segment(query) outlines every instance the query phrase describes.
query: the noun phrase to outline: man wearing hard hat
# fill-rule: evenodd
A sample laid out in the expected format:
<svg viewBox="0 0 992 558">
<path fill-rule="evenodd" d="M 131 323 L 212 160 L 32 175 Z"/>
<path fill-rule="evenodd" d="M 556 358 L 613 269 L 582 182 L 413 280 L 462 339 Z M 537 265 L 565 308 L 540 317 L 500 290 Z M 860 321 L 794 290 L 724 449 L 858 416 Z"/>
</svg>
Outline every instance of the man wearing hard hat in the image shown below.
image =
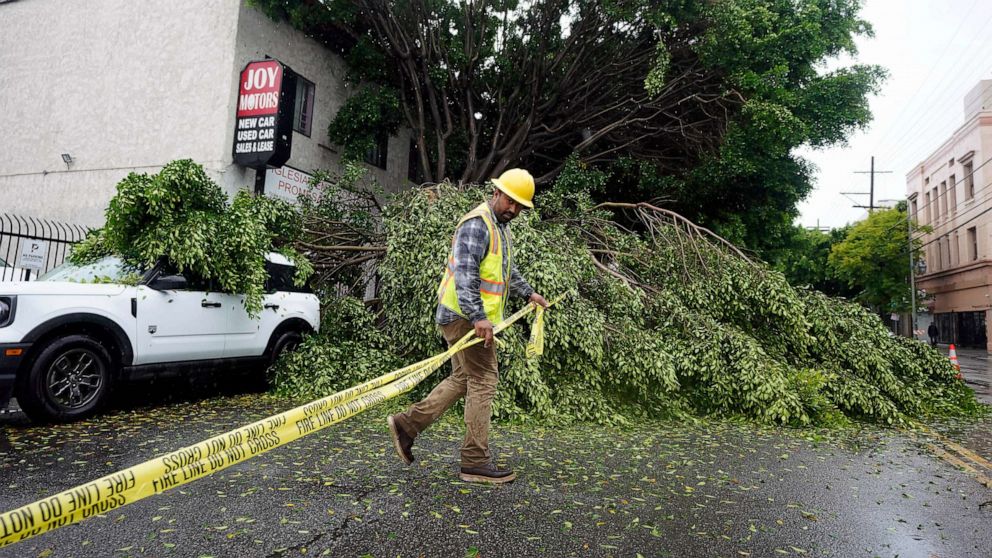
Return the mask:
<svg viewBox="0 0 992 558">
<path fill-rule="evenodd" d="M 438 305 L 435 318 L 449 347 L 473 329 L 484 342 L 464 349 L 452 357 L 452 374 L 434 388 L 427 398 L 411 406 L 405 412 L 388 417 L 388 423 L 397 453 L 407 465 L 413 462 L 413 440 L 460 398 L 465 397 L 464 414 L 466 433 L 461 450 L 461 479 L 468 482 L 505 483 L 516 479 L 513 471 L 496 467 L 489 450 L 489 432 L 492 402 L 498 382 L 497 358 L 493 338 L 493 325 L 501 321 L 509 292 L 547 308 L 548 302 L 530 286 L 518 272 L 512 260 L 512 243 L 509 224 L 524 208 L 533 208 L 534 178 L 524 169 L 511 169 L 491 181 L 495 186 L 492 197 L 463 216 L 458 222 L 444 275 L 438 290 Z"/>
</svg>

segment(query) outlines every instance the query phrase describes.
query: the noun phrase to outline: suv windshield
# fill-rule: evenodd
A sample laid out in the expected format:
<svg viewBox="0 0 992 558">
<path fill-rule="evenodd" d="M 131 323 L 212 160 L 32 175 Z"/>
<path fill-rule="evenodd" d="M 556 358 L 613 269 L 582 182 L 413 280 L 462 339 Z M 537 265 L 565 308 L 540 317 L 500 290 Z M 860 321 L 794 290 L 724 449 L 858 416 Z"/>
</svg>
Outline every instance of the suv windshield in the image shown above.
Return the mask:
<svg viewBox="0 0 992 558">
<path fill-rule="evenodd" d="M 107 256 L 94 262 L 83 265 L 78 265 L 67 261 L 40 276 L 38 281 L 50 281 L 88 283 L 115 283 L 136 284 L 143 272 L 126 265 L 116 256 Z"/>
</svg>

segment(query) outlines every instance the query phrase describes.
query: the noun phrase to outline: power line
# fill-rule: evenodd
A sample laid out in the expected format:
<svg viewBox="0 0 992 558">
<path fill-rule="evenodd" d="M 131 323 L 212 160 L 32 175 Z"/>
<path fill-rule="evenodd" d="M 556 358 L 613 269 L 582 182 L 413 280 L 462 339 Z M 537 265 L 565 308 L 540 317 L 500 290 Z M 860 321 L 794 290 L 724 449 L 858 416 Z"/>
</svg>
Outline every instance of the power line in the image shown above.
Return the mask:
<svg viewBox="0 0 992 558">
<path fill-rule="evenodd" d="M 933 72 L 941 63 L 955 39 L 969 19 L 971 14 L 979 0 L 975 0 L 972 4 L 964 13 L 963 17 L 940 55 L 936 57 L 933 63 L 920 83 L 900 112 L 894 122 L 898 122 L 906 111 L 912 105 L 912 101 L 920 92 L 923 87 L 928 81 Z M 891 125 L 879 139 L 875 150 L 881 145 L 882 141 L 887 138 L 889 134 L 894 128 Z"/>
<path fill-rule="evenodd" d="M 962 227 L 970 223 L 979 217 L 987 213 L 992 210 L 992 205 L 963 223 L 953 228 L 946 231 L 941 235 L 934 239 L 921 245 L 920 248 L 922 248 L 939 241 L 950 233 L 958 230 Z"/>
<path fill-rule="evenodd" d="M 983 207 L 986 202 L 992 200 L 992 195 L 988 195 L 980 200 L 976 199 L 976 203 L 955 216 L 955 220 L 961 219 L 966 215 Z M 943 236 L 958 229 L 957 225 L 955 228 L 941 230 L 936 227 L 935 226 L 931 232 L 925 232 L 918 235 L 917 239 L 930 235 L 939 236 Z M 949 224 L 948 222 L 944 222 L 941 226 L 945 226 Z"/>
<path fill-rule="evenodd" d="M 944 128 L 951 126 L 959 127 L 965 123 L 954 114 L 962 110 L 960 103 L 970 90 L 963 88 L 966 80 L 970 82 L 969 87 L 974 88 L 976 84 L 980 85 L 990 68 L 985 65 L 972 75 L 950 82 L 949 85 L 961 87 L 952 103 L 950 98 L 932 107 L 923 107 L 918 110 L 920 115 L 914 122 L 913 127 L 907 129 L 897 142 L 885 146 L 878 151 L 881 157 L 887 160 L 908 161 L 907 165 L 913 165 L 918 157 L 917 152 L 935 137 L 946 135 Z M 982 54 L 983 60 L 992 57 L 992 41 Z M 992 83 L 981 87 L 980 95 L 983 99 L 992 88 Z"/>
<path fill-rule="evenodd" d="M 957 220 L 966 214 L 980 208 L 984 202 L 992 199 L 992 195 L 987 195 L 983 198 L 979 200 L 977 195 L 992 186 L 992 182 L 991 182 L 974 191 L 972 198 L 977 201 L 971 207 L 967 208 L 954 216 Z M 918 238 L 921 238 L 930 234 L 938 234 L 935 227 L 934 232 L 921 234 Z M 982 166 L 992 160 L 991 156 Z M 944 234 L 952 231 L 950 230 L 939 233 L 940 234 Z M 932 199 L 931 203 L 935 203 L 937 201 Z M 972 176 L 977 170 L 976 168 L 972 173 Z M 927 227 L 932 223 L 926 223 Z"/>
<path fill-rule="evenodd" d="M 927 208 L 932 204 L 936 204 L 939 198 L 948 194 L 950 190 L 946 190 L 938 195 L 925 204 L 917 207 L 916 212 L 917 213 Z M 962 182 L 973 177 L 975 173 L 987 164 L 992 161 L 992 156 L 977 167 L 973 168 L 972 172 L 962 177 Z M 992 186 L 992 181 L 981 188 L 974 190 L 972 199 L 975 199 L 979 193 Z M 882 233 L 887 234 L 893 231 L 902 225 L 894 225 Z M 967 212 L 972 210 L 981 204 L 976 204 L 962 212 L 962 215 Z M 932 233 L 924 233 L 917 238 L 920 238 Z M 911 208 L 907 205 L 907 213 L 909 213 Z M 929 225 L 929 223 L 923 225 Z"/>
<path fill-rule="evenodd" d="M 958 230 L 964 225 L 972 221 L 974 216 L 963 223 L 955 226 L 949 229 L 938 231 L 936 229 L 930 232 L 920 232 L 913 240 L 918 240 L 928 236 L 943 237 Z M 989 195 L 978 201 L 975 205 L 956 216 L 957 220 L 963 218 L 966 214 L 981 208 L 986 204 L 984 203 L 992 200 L 992 195 Z M 976 215 L 980 215 L 984 213 L 984 210 Z"/>
<path fill-rule="evenodd" d="M 955 111 L 960 110 L 960 105 L 947 103 L 942 109 L 924 111 L 928 116 L 925 122 L 916 129 L 911 135 L 908 131 L 904 137 L 910 137 L 909 141 L 898 145 L 890 146 L 881 152 L 883 157 L 887 160 L 892 160 L 906 166 L 911 166 L 916 164 L 921 156 L 915 154 L 934 137 L 944 137 L 951 136 L 955 130 L 966 124 L 968 120 L 962 121 L 952 120 L 947 117 Z M 992 81 L 981 89 L 979 97 L 984 98 L 992 87 Z M 954 129 L 945 131 L 943 127 L 954 126 Z M 987 69 L 978 76 L 981 83 L 981 76 L 986 73 Z M 934 126 L 940 126 L 940 129 L 935 131 Z M 992 48 L 988 53 L 992 57 Z M 965 97 L 960 96 L 959 101 Z"/>
<path fill-rule="evenodd" d="M 871 193 L 859 192 L 838 192 L 849 199 L 853 207 L 870 209 L 869 208 L 858 204 L 857 200 L 850 197 L 850 195 L 863 195 Z M 990 80 L 988 85 L 986 85 L 981 91 L 979 98 L 983 100 L 985 96 L 992 88 L 992 80 Z M 910 145 L 914 146 L 919 142 L 919 138 L 923 137 L 925 139 L 928 134 L 914 134 L 913 137 L 915 141 L 911 140 Z M 987 160 L 974 170 L 972 174 L 990 161 Z M 943 114 L 939 112 L 935 113 L 931 111 L 930 113 L 931 117 L 927 122 L 931 121 L 934 114 Z M 900 162 L 905 159 L 906 156 L 895 159 Z M 904 138 L 910 135 L 908 131 L 901 136 Z M 953 105 L 948 105 L 948 109 L 954 109 Z M 929 206 L 930 202 L 921 208 L 922 209 Z M 836 208 L 837 206 L 835 201 L 832 205 Z M 944 194 L 939 194 L 938 198 Z M 992 20 L 992 16 L 990 16 L 990 20 Z M 936 202 L 936 197 L 933 201 Z M 873 205 L 871 202 L 869 206 Z M 966 176 L 971 176 L 970 174 Z"/>
<path fill-rule="evenodd" d="M 964 222 L 944 232 L 933 239 L 920 245 L 917 249 L 922 249 L 934 243 L 942 240 L 950 234 L 969 224 L 979 217 L 991 211 L 992 211 L 992 205 L 991 205 Z M 968 211 L 981 207 L 981 203 L 992 199 L 992 194 L 982 199 L 979 204 L 972 207 Z M 922 233 L 917 236 L 910 239 L 912 242 L 934 233 Z M 992 182 L 990 182 L 982 187 L 981 191 L 992 186 Z M 895 230 L 894 226 L 882 234 L 886 234 Z M 909 254 L 910 248 L 901 253 L 903 256 Z M 897 227 L 902 227 L 901 221 Z"/>
<path fill-rule="evenodd" d="M 910 130 L 915 129 L 923 117 L 928 116 L 927 126 L 934 115 L 933 111 L 927 110 L 932 100 L 940 99 L 947 89 L 961 80 L 944 78 L 938 81 L 945 86 L 931 90 L 931 94 L 927 96 L 916 111 L 917 116 L 905 129 Z M 963 63 L 978 65 L 976 62 L 989 59 L 983 49 L 971 49 L 973 56 L 967 58 L 959 57 L 946 70 L 946 75 L 954 76 L 960 73 L 958 67 Z M 984 23 L 977 27 L 977 32 L 968 42 L 968 46 L 979 40 L 984 47 L 992 46 L 990 42 L 984 40 L 987 34 L 987 27 L 992 18 L 991 13 Z M 926 138 L 921 135 L 914 135 L 913 146 L 921 140 Z M 881 152 L 888 161 L 893 152 Z M 879 139 L 880 144 L 886 136 Z M 938 64 L 941 60 L 942 56 L 937 59 Z"/>
<path fill-rule="evenodd" d="M 869 213 L 874 210 L 873 192 L 838 192 L 852 202 L 852 207 L 857 208 L 868 209 Z M 939 200 L 952 191 L 948 189 L 943 192 L 933 197 L 931 201 L 918 208 L 918 211 L 924 210 L 932 204 L 936 204 Z M 852 195 L 870 195 L 869 206 L 859 205 L 857 201 L 850 197 Z M 977 171 L 990 162 L 992 158 L 986 160 L 977 167 L 972 169 L 972 172 L 967 174 L 960 179 L 964 181 L 972 177 Z M 983 88 L 980 94 L 980 99 L 984 98 L 986 93 L 992 90 L 992 80 L 990 80 L 988 85 Z M 891 174 L 893 171 L 874 171 L 875 174 Z M 873 171 L 854 171 L 858 174 L 867 174 Z M 874 176 L 872 176 L 872 190 L 874 190 Z M 925 188 L 922 192 L 927 193 Z M 874 155 L 871 160 L 874 161 Z"/>
<path fill-rule="evenodd" d="M 950 86 L 963 80 L 947 79 L 959 73 L 958 67 L 966 63 L 965 68 L 979 65 L 977 61 L 989 59 L 983 52 L 992 42 L 982 42 L 978 48 L 970 48 L 966 50 L 972 56 L 959 56 L 951 63 L 946 63 L 945 57 L 956 39 L 960 36 L 967 22 L 981 16 L 974 12 L 979 0 L 974 0 L 967 9 L 939 55 L 929 67 L 924 78 L 899 112 L 899 116 L 888 126 L 876 142 L 876 151 L 883 151 L 881 159 L 889 161 L 892 168 L 914 165 L 917 161 L 903 162 L 916 157 L 913 152 L 918 144 L 934 135 L 910 131 L 922 120 L 925 128 L 932 127 L 936 118 L 954 110 L 959 110 L 959 103 L 940 103 L 946 107 L 944 111 L 935 111 L 930 109 L 931 100 L 936 100 L 943 96 Z M 891 137 L 899 128 L 896 123 L 903 120 L 908 111 L 914 108 L 914 101 L 918 101 L 919 108 L 915 110 L 916 114 L 913 118 L 912 125 L 899 135 L 893 143 L 880 150 L 887 139 Z M 985 22 L 978 29 L 977 33 L 969 38 L 965 44 L 971 45 L 984 36 L 987 25 L 992 18 L 990 13 Z M 935 75 L 938 66 L 944 68 L 938 80 L 927 82 Z M 835 201 L 828 202 L 835 210 L 840 208 L 839 200 L 834 197 Z M 982 99 L 992 87 L 991 81 L 981 92 Z M 924 89 L 930 82 L 935 85 L 922 95 Z M 841 192 L 846 197 L 858 208 L 857 202 Z M 874 205 L 870 199 L 868 210 Z M 888 187 L 883 186 L 883 192 L 888 192 Z M 904 149 L 908 144 L 913 150 Z M 891 165 L 897 161 L 900 165 Z"/>
<path fill-rule="evenodd" d="M 971 172 L 963 176 L 959 183 L 956 178 L 955 184 L 966 182 L 969 179 L 974 180 L 973 175 L 992 160 L 992 156 L 991 156 L 983 162 L 977 167 L 974 167 Z M 918 207 L 917 211 L 921 211 L 938 202 L 939 199 L 949 194 L 951 190 L 948 189 L 943 192 L 939 192 L 937 196 L 935 196 L 928 202 L 922 206 Z M 992 182 L 978 189 L 973 191 L 973 197 L 990 186 Z M 922 191 L 921 191 L 921 193 L 927 193 Z"/>
<path fill-rule="evenodd" d="M 936 125 L 947 123 L 949 115 L 961 110 L 960 102 L 969 91 L 964 89 L 966 82 L 968 87 L 973 87 L 981 82 L 990 67 L 982 65 L 973 75 L 960 78 L 947 83 L 950 87 L 957 86 L 961 88 L 953 98 L 949 97 L 938 103 L 933 103 L 929 106 L 918 108 L 918 115 L 895 142 L 884 144 L 880 141 L 875 150 L 887 160 L 895 157 L 902 153 L 910 152 L 922 141 L 929 140 L 933 134 L 920 134 L 921 130 L 925 131 Z M 983 60 L 992 55 L 992 42 L 983 54 Z M 983 95 L 989 91 L 990 85 L 985 85 L 982 90 Z M 904 155 L 908 157 L 913 155 Z"/>
<path fill-rule="evenodd" d="M 938 235 L 936 231 L 929 233 L 921 233 L 912 240 L 918 240 L 931 234 L 937 237 L 921 245 L 921 248 L 937 242 L 947 235 L 960 229 L 966 225 L 972 222 L 979 217 L 992 210 L 992 205 L 963 222 L 950 229 L 943 231 Z M 956 217 L 959 218 L 968 212 L 973 211 L 979 208 L 986 202 L 992 199 L 992 191 L 988 195 L 971 207 L 967 209 Z M 977 191 L 983 191 L 992 186 L 992 180 L 980 189 Z"/>
</svg>

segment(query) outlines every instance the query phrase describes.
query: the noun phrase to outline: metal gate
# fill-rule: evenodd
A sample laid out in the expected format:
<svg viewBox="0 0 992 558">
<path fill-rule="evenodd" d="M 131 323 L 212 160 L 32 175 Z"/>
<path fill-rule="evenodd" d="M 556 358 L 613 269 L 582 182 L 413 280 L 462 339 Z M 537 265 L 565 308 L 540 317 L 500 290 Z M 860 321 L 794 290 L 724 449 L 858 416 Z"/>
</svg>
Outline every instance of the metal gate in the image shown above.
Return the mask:
<svg viewBox="0 0 992 558">
<path fill-rule="evenodd" d="M 89 229 L 82 226 L 42 219 L 28 218 L 7 214 L 0 214 L 0 281 L 24 281 L 31 280 L 62 263 L 68 254 L 70 246 L 84 238 Z"/>
</svg>

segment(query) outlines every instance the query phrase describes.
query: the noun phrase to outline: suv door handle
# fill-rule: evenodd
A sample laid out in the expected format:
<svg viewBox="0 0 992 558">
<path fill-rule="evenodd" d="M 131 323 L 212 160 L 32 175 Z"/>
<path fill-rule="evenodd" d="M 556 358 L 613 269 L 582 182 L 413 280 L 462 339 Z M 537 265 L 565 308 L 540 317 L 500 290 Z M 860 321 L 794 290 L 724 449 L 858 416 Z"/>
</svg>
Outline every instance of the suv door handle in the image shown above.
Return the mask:
<svg viewBox="0 0 992 558">
<path fill-rule="evenodd" d="M 263 305 L 265 309 L 269 309 L 278 310 L 279 306 L 278 304 L 271 303 L 267 303 Z"/>
<path fill-rule="evenodd" d="M 217 308 L 221 307 L 221 303 L 219 302 L 212 302 L 205 299 L 201 301 L 201 305 L 202 307 Z"/>
</svg>

